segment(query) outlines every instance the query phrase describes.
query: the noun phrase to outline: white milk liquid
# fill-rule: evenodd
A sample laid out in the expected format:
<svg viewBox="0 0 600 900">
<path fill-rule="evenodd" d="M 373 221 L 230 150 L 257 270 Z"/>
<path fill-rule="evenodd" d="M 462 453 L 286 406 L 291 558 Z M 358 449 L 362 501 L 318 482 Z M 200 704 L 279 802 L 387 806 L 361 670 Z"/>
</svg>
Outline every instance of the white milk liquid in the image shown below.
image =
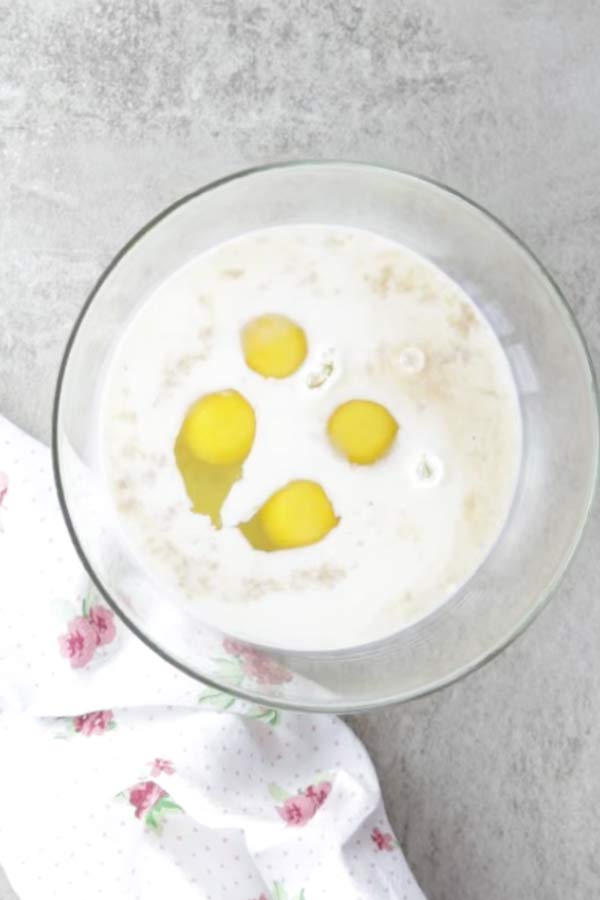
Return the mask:
<svg viewBox="0 0 600 900">
<path fill-rule="evenodd" d="M 287 226 L 251 233 L 202 254 L 168 278 L 142 306 L 125 332 L 109 369 L 102 408 L 102 458 L 121 526 L 135 556 L 165 588 L 165 596 L 192 605 L 198 618 L 240 638 L 280 648 L 320 650 L 353 646 L 384 638 L 427 615 L 451 596 L 478 568 L 502 529 L 510 507 L 520 464 L 521 423 L 517 395 L 507 360 L 490 326 L 462 290 L 432 264 L 397 244 L 372 233 L 333 226 Z M 217 531 L 206 516 L 193 513 L 172 450 L 188 407 L 205 394 L 228 389 L 238 390 L 254 407 L 257 425 L 254 446 L 223 508 L 223 528 Z M 255 550 L 235 526 L 249 519 L 273 492 L 296 478 L 316 480 L 328 495 L 341 522 L 319 544 L 275 552 Z M 401 426 L 389 455 L 369 467 L 349 464 L 329 443 L 326 426 L 333 409 L 350 399 L 371 399 L 385 405 Z M 285 380 L 267 379 L 246 367 L 239 336 L 245 322 L 263 313 L 283 313 L 305 329 L 309 356 L 297 372 Z"/>
</svg>

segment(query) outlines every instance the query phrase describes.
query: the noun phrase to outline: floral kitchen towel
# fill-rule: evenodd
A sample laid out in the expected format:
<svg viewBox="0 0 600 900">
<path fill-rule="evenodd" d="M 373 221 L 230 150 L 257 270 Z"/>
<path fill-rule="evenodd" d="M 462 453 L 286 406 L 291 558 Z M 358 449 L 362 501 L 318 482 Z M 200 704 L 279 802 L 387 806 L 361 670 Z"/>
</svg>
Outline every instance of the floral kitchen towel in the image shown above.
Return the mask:
<svg viewBox="0 0 600 900">
<path fill-rule="evenodd" d="M 48 450 L 0 418 L 0 797 L 0 861 L 21 900 L 72 898 L 123 900 L 188 900 L 423 900 L 386 819 L 376 776 L 364 748 L 340 720 L 332 716 L 294 714 L 256 706 L 205 687 L 171 667 L 133 636 L 86 583 L 62 522 L 53 487 Z M 236 642 L 226 640 L 222 653 L 230 665 L 256 684 L 279 683 L 287 672 Z"/>
</svg>

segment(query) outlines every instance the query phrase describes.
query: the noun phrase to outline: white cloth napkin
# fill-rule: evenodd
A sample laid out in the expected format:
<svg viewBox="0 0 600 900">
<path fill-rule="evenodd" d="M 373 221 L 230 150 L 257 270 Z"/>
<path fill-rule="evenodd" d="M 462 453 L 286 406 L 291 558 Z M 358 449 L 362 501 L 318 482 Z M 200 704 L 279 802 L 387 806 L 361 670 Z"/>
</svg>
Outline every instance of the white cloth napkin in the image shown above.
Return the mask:
<svg viewBox="0 0 600 900">
<path fill-rule="evenodd" d="M 133 636 L 93 592 L 83 576 L 62 521 L 54 491 L 48 450 L 0 418 L 0 843 L 0 861 L 21 900 L 100 898 L 139 900 L 201 898 L 211 900 L 423 900 L 387 821 L 375 772 L 362 745 L 339 719 L 328 715 L 301 715 L 255 707 L 204 687 L 171 667 Z M 263 673 L 256 659 L 232 642 L 223 651 L 252 678 L 277 677 L 277 672 Z"/>
</svg>

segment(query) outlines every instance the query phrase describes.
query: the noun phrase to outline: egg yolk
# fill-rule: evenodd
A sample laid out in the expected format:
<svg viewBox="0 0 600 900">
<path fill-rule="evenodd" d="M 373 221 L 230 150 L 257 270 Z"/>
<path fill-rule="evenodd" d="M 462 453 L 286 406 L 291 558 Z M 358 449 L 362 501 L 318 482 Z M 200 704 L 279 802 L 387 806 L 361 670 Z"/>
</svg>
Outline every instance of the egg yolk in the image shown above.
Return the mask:
<svg viewBox="0 0 600 900">
<path fill-rule="evenodd" d="M 251 450 L 255 433 L 255 412 L 246 399 L 236 391 L 229 390 L 207 395 L 198 400 L 188 411 L 176 439 L 174 450 L 176 462 L 194 511 L 209 516 L 214 526 L 221 528 L 221 508 L 234 483 L 242 477 L 242 465 Z"/>
<path fill-rule="evenodd" d="M 329 438 L 334 447 L 352 463 L 363 465 L 373 464 L 388 452 L 396 436 L 399 425 L 386 407 L 376 402 L 367 400 L 351 400 L 338 407 L 329 419 L 327 427 Z"/>
<path fill-rule="evenodd" d="M 182 438 L 193 456 L 202 461 L 214 465 L 228 465 L 241 462 L 247 457 L 253 444 L 256 424 L 254 410 L 245 398 L 235 390 L 229 390 L 206 395 L 195 403 L 187 413 L 182 428 Z"/>
<path fill-rule="evenodd" d="M 284 378 L 294 373 L 305 360 L 307 353 L 307 341 L 304 331 L 294 322 L 285 316 L 273 314 L 265 314 L 250 321 L 242 330 L 242 347 L 246 362 L 249 368 L 265 377 Z"/>
<path fill-rule="evenodd" d="M 326 493 L 318 483 L 307 480 L 297 480 L 291 482 L 274 493 L 264 504 L 252 519 L 240 526 L 241 531 L 252 546 L 256 549 L 271 551 L 295 548 L 319 542 L 338 524 L 339 520 Z"/>
</svg>

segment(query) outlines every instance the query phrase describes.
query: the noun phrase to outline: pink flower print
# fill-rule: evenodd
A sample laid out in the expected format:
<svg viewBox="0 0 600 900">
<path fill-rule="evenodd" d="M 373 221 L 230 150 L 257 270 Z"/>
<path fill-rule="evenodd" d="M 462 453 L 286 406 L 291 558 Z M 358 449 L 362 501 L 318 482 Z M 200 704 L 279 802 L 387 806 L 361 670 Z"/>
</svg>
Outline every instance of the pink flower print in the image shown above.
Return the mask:
<svg viewBox="0 0 600 900">
<path fill-rule="evenodd" d="M 242 643 L 226 637 L 223 642 L 223 648 L 225 652 L 233 656 L 238 657 L 251 649 Z"/>
<path fill-rule="evenodd" d="M 287 792 L 276 784 L 269 785 L 269 790 L 274 799 L 282 805 L 274 807 L 278 814 L 288 825 L 297 826 L 305 825 L 312 818 L 327 799 L 332 789 L 332 785 L 330 781 L 321 780 L 300 791 L 292 797 Z"/>
<path fill-rule="evenodd" d="M 0 506 L 2 505 L 5 497 L 8 490 L 8 478 L 6 474 L 0 471 Z"/>
<path fill-rule="evenodd" d="M 379 828 L 375 827 L 371 833 L 371 838 L 379 851 L 391 851 L 394 847 L 394 839 L 391 833 L 382 833 Z"/>
<path fill-rule="evenodd" d="M 93 657 L 97 644 L 97 637 L 95 628 L 88 619 L 82 616 L 77 616 L 68 623 L 68 631 L 66 635 L 62 635 L 58 638 L 60 651 L 63 656 L 69 659 L 72 668 L 79 668 L 85 666 Z"/>
<path fill-rule="evenodd" d="M 135 816 L 139 819 L 143 819 L 146 828 L 157 833 L 161 832 L 166 817 L 175 812 L 181 812 L 182 808 L 160 787 L 154 781 L 148 780 L 137 784 L 130 788 L 128 794 L 129 801 L 135 810 Z"/>
<path fill-rule="evenodd" d="M 256 650 L 249 650 L 244 653 L 241 658 L 241 664 L 244 674 L 261 684 L 266 685 L 277 685 L 291 681 L 292 676 L 290 672 L 278 663 Z"/>
<path fill-rule="evenodd" d="M 75 731 L 87 736 L 104 733 L 109 727 L 114 727 L 113 714 L 110 710 L 92 712 L 78 716 L 73 719 L 73 723 Z"/>
<path fill-rule="evenodd" d="M 88 618 L 95 631 L 97 644 L 98 646 L 110 643 L 116 637 L 116 630 L 113 612 L 107 608 L 100 605 L 93 605 L 88 614 Z"/>
<path fill-rule="evenodd" d="M 304 826 L 313 816 L 318 808 L 312 798 L 301 793 L 293 797 L 288 798 L 281 807 L 275 807 L 281 818 L 290 826 Z"/>
<path fill-rule="evenodd" d="M 129 800 L 135 809 L 135 817 L 142 818 L 147 812 L 151 810 L 160 799 L 167 796 L 167 792 L 153 781 L 147 781 L 135 785 L 131 790 L 129 796 Z"/>
<path fill-rule="evenodd" d="M 325 802 L 331 791 L 332 787 L 331 783 L 327 781 L 324 781 L 308 787 L 305 791 L 305 795 L 313 801 L 317 809 Z"/>
<path fill-rule="evenodd" d="M 161 773 L 174 774 L 175 768 L 172 762 L 168 760 L 156 757 L 152 763 L 151 774 L 153 776 L 157 776 Z"/>
<path fill-rule="evenodd" d="M 292 674 L 285 668 L 263 653 L 238 641 L 227 638 L 223 641 L 223 647 L 225 651 L 239 660 L 243 674 L 261 684 L 268 685 L 275 685 L 289 682 L 292 678 Z"/>
</svg>

